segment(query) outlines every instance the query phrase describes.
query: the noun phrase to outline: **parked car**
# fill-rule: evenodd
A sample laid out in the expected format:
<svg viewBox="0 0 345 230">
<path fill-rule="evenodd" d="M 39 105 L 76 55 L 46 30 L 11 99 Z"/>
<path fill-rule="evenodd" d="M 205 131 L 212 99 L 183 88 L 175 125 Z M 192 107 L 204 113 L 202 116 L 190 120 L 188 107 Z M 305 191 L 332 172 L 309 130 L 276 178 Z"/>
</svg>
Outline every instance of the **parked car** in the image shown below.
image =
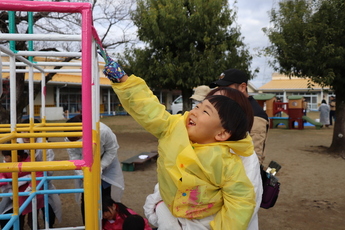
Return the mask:
<svg viewBox="0 0 345 230">
<path fill-rule="evenodd" d="M 181 114 L 183 110 L 183 100 L 181 95 L 179 96 L 172 102 L 171 107 L 171 113 L 174 114 Z M 193 100 L 192 107 L 194 108 L 196 104 Z"/>
</svg>

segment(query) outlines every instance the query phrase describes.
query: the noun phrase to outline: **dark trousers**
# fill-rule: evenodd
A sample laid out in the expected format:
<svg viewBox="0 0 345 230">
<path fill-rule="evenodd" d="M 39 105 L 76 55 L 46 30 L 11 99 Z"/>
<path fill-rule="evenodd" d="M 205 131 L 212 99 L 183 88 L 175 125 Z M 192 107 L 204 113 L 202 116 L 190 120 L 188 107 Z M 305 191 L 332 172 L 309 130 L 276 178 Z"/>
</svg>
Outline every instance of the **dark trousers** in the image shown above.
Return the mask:
<svg viewBox="0 0 345 230">
<path fill-rule="evenodd" d="M 333 110 L 331 110 L 329 114 L 330 125 L 333 125 L 333 118 L 335 122 L 335 111 Z"/>
<path fill-rule="evenodd" d="M 32 226 L 32 213 L 28 213 L 27 215 L 21 215 L 19 217 L 19 222 L 20 228 L 18 229 L 23 230 L 24 230 L 24 228 L 25 216 L 28 216 L 28 225 L 29 225 L 31 229 L 33 229 Z M 10 220 L 0 220 L 1 229 L 3 229 L 5 226 L 9 221 Z M 6 212 L 3 214 L 12 213 L 13 213 L 13 209 L 11 209 Z M 13 227 L 11 227 L 10 230 L 13 230 Z"/>
<path fill-rule="evenodd" d="M 84 197 L 84 193 L 82 193 L 81 196 L 81 211 L 83 222 L 84 226 L 85 224 L 85 210 Z M 109 196 L 110 198 L 111 194 L 111 186 L 110 186 L 106 188 L 103 188 L 102 186 L 102 197 Z"/>
<path fill-rule="evenodd" d="M 48 207 L 49 207 L 48 213 L 49 211 L 49 228 L 53 228 L 53 224 L 54 226 L 56 216 L 53 210 L 53 209 L 49 203 Z M 41 209 L 43 214 L 43 219 L 45 222 L 45 207 Z"/>
<path fill-rule="evenodd" d="M 20 228 L 21 230 L 24 229 L 25 216 L 27 216 L 27 222 L 30 228 L 32 229 L 33 224 L 32 221 L 32 214 L 31 212 L 25 215 L 21 215 L 19 218 L 20 224 Z M 55 222 L 55 217 L 56 217 L 54 212 L 50 204 L 49 206 L 49 228 L 53 228 L 53 226 Z M 8 220 L 0 220 L 0 221 L 1 228 L 5 228 L 3 227 L 7 224 Z M 43 213 L 43 218 L 45 218 L 45 215 L 44 208 L 41 209 Z M 5 214 L 9 213 L 13 213 L 13 209 L 10 210 L 5 213 Z M 38 221 L 37 219 L 37 223 L 38 225 Z M 9 229 L 14 229 L 12 228 L 11 228 Z M 38 227 L 39 229 L 39 224 Z M 39 210 L 38 211 L 39 213 Z"/>
</svg>

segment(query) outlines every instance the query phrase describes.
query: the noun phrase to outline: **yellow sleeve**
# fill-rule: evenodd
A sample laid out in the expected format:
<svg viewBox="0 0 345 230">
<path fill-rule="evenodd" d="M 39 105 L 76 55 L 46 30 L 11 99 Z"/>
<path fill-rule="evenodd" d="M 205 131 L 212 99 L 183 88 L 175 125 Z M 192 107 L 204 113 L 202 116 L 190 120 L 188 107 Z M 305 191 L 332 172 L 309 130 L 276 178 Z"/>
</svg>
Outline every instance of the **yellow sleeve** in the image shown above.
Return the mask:
<svg viewBox="0 0 345 230">
<path fill-rule="evenodd" d="M 113 83 L 112 87 L 114 91 L 117 95 L 122 105 L 127 112 L 142 126 L 149 132 L 158 138 L 159 138 L 168 130 L 171 114 L 167 112 L 165 106 L 161 104 L 156 96 L 152 92 L 147 85 L 144 80 L 138 77 L 131 75 L 125 82 L 121 83 Z"/>
<path fill-rule="evenodd" d="M 246 175 L 243 166 L 241 162 L 237 161 L 232 167 L 232 174 L 222 187 L 223 199 L 224 204 L 221 209 L 216 215 L 214 219 L 210 224 L 212 229 L 217 230 L 246 230 L 253 213 L 254 209 L 256 205 L 255 200 L 255 194 L 253 186 Z"/>
</svg>

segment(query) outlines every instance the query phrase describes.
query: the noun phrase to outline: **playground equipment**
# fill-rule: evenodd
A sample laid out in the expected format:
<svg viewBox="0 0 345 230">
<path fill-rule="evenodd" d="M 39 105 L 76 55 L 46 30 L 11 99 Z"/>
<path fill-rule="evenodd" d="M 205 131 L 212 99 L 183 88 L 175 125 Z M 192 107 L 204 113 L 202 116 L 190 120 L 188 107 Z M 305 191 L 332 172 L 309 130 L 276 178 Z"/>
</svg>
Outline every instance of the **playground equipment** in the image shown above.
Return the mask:
<svg viewBox="0 0 345 230">
<path fill-rule="evenodd" d="M 82 34 L 65 35 L 49 34 L 18 34 L 12 33 L 8 34 L 0 33 L 0 40 L 17 41 L 72 41 L 81 42 L 82 52 L 70 52 L 24 51 L 10 49 L 4 46 L 0 46 L 1 56 L 9 58 L 9 68 L 0 68 L 0 80 L 5 72 L 10 74 L 10 105 L 11 111 L 10 124 L 0 124 L 0 150 L 11 150 L 13 159 L 17 159 L 17 150 L 30 150 L 31 162 L 24 162 L 0 163 L 0 172 L 11 172 L 13 193 L 1 193 L 1 197 L 13 197 L 13 213 L 0 215 L 0 219 L 9 221 L 3 230 L 9 229 L 13 226 L 15 230 L 19 229 L 19 215 L 29 203 L 33 201 L 33 228 L 37 229 L 36 195 L 44 194 L 46 208 L 47 206 L 47 193 L 84 193 L 85 201 L 85 226 L 73 226 L 60 229 L 100 229 L 100 220 L 102 216 L 100 197 L 100 159 L 99 120 L 99 74 L 96 47 L 96 42 L 100 43 L 98 36 L 92 24 L 92 17 L 91 4 L 87 3 L 52 2 L 30 1 L 12 1 L 1 0 L 0 5 L 0 11 L 50 12 L 69 13 L 80 13 L 82 18 Z M 82 77 L 82 97 L 83 123 L 47 123 L 45 115 L 45 74 L 53 69 L 43 68 L 44 63 L 38 64 L 27 59 L 22 56 L 36 57 L 81 57 L 81 69 L 68 69 L 72 72 L 80 72 Z M 29 124 L 17 124 L 16 97 L 16 73 L 22 71 L 29 74 Z M 67 189 L 47 190 L 47 180 L 60 180 L 81 178 L 73 175 L 60 177 L 56 176 L 48 176 L 45 172 L 43 177 L 36 177 L 36 171 L 63 171 L 66 170 L 83 170 L 84 189 Z M 68 148 L 82 148 L 83 154 L 83 160 L 47 161 L 45 155 L 42 162 L 35 162 L 35 149 L 43 149 L 43 156 L 46 149 L 65 149 Z M 33 91 L 34 73 L 40 73 L 42 85 L 41 92 L 41 123 L 34 123 L 34 100 Z M 32 192 L 18 193 L 18 181 L 24 180 L 18 178 L 18 172 L 31 172 Z M 48 137 L 63 137 L 67 135 L 62 131 L 69 131 L 68 136 L 83 136 L 83 142 L 47 142 Z M 21 137 L 30 138 L 30 143 L 16 143 L 16 139 Z M 58 62 L 48 62 L 46 66 L 62 66 L 68 63 Z M 29 196 L 20 208 L 18 201 L 19 196 Z M 48 209 L 46 209 L 45 222 L 45 229 L 49 229 L 48 222 L 49 216 Z M 43 138 L 43 143 L 34 143 L 34 138 Z M 18 69 L 17 66 L 26 66 L 26 69 Z M 54 68 L 54 73 L 62 70 L 55 69 Z"/>
<path fill-rule="evenodd" d="M 316 129 L 320 129 L 322 126 L 322 124 L 311 119 L 303 114 L 303 96 L 298 95 L 288 96 L 288 103 L 277 102 L 276 98 L 274 94 L 260 94 L 253 96 L 263 108 L 266 108 L 266 112 L 270 120 L 270 128 L 275 128 L 282 123 L 288 129 L 295 129 L 297 123 L 297 129 L 304 129 L 304 120 L 305 120 L 314 125 L 315 125 Z M 281 116 L 284 112 L 287 116 Z"/>
<path fill-rule="evenodd" d="M 302 118 L 303 114 L 303 96 L 289 96 L 288 99 L 289 99 L 288 106 L 289 125 L 289 128 L 295 128 L 295 127 L 294 123 L 297 122 L 297 129 L 304 129 L 304 122 Z"/>
</svg>

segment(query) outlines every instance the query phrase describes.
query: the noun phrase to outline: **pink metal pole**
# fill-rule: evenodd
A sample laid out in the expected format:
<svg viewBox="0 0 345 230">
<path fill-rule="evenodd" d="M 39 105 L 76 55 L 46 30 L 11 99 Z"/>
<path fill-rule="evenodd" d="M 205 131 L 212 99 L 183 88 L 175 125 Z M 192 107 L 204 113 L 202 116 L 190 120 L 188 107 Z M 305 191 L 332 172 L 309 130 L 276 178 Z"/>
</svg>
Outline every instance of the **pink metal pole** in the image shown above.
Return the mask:
<svg viewBox="0 0 345 230">
<path fill-rule="evenodd" d="M 67 12 L 75 13 L 79 12 L 80 13 L 85 9 L 90 9 L 90 3 L 71 3 L 67 4 L 64 2 L 55 2 L 25 1 L 0 0 L 0 9 L 2 10 L 13 11 L 22 11 L 24 8 L 26 12 L 27 11 L 39 12 L 46 11 L 50 12 L 53 7 L 54 7 L 54 12 L 68 13 Z"/>
<path fill-rule="evenodd" d="M 92 40 L 92 11 L 90 3 L 72 3 L 66 4 L 62 2 L 19 1 L 7 0 L 0 0 L 0 10 L 13 11 L 21 11 L 25 8 L 25 11 L 40 12 L 45 11 L 50 12 L 53 7 L 54 12 L 69 13 L 81 13 L 83 18 L 82 23 L 82 91 L 83 99 L 82 103 L 83 119 L 83 141 L 84 165 L 82 161 L 75 161 L 77 167 L 86 166 L 91 167 L 93 161 L 92 152 L 93 148 L 92 137 L 92 95 L 91 84 L 92 64 L 91 60 L 92 56 L 91 54 Z"/>
<path fill-rule="evenodd" d="M 92 62 L 91 60 L 92 56 L 91 52 L 92 44 L 92 12 L 90 7 L 89 9 L 85 9 L 82 13 L 83 17 L 82 24 L 83 31 L 82 32 L 82 87 L 83 100 L 82 102 L 83 120 L 83 153 L 86 166 L 91 167 L 93 160 L 92 151 L 93 153 L 92 142 L 92 92 L 91 88 L 92 76 Z M 84 132 L 84 130 L 91 131 L 89 132 Z"/>
</svg>

